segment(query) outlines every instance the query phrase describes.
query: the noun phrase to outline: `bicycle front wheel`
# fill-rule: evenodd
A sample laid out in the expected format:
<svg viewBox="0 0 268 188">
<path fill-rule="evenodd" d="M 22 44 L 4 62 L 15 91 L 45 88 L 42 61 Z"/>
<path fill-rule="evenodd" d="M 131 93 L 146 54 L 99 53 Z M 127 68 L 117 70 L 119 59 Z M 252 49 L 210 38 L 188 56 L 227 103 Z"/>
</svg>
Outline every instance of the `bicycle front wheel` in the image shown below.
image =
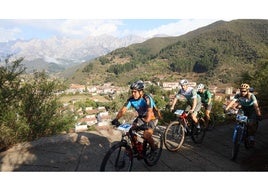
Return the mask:
<svg viewBox="0 0 268 188">
<path fill-rule="evenodd" d="M 131 171 L 133 162 L 133 154 L 132 150 L 128 144 L 123 142 L 119 142 L 111 147 L 104 157 L 102 162 L 101 164 L 100 171 Z"/>
<path fill-rule="evenodd" d="M 164 144 L 165 146 L 168 150 L 173 152 L 179 150 L 179 149 L 182 145 L 184 141 L 185 135 L 185 131 L 183 126 L 179 121 L 175 121 L 173 122 L 172 122 L 167 126 L 165 131 L 164 134 Z"/>
<path fill-rule="evenodd" d="M 234 160 L 237 158 L 238 153 L 240 145 L 240 139 L 242 135 L 242 132 L 241 128 L 235 128 L 233 135 L 233 141 L 232 150 L 232 154 L 231 159 Z"/>
</svg>

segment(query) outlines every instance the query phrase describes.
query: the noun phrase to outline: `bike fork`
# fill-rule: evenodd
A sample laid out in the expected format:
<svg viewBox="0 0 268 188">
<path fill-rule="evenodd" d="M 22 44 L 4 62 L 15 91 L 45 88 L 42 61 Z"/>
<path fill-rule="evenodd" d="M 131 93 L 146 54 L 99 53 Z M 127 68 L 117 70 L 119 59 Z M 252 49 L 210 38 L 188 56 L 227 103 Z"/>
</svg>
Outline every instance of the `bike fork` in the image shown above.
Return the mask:
<svg viewBox="0 0 268 188">
<path fill-rule="evenodd" d="M 234 129 L 233 137 L 232 140 L 234 144 L 237 140 L 238 139 L 238 143 L 240 144 L 242 140 L 243 136 L 243 129 L 239 126 L 241 125 L 236 125 Z M 242 132 L 241 133 L 241 134 L 238 135 L 238 131 Z M 240 138 L 236 138 L 238 137 L 236 136 L 240 136 Z"/>
</svg>

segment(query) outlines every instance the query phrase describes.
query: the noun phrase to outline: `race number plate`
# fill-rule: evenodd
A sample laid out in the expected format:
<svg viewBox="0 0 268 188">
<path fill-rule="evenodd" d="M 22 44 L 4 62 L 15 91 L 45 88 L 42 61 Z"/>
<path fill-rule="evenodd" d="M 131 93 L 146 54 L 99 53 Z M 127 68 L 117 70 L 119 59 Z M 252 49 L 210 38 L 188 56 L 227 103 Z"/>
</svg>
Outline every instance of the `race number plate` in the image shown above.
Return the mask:
<svg viewBox="0 0 268 188">
<path fill-rule="evenodd" d="M 177 110 L 173 113 L 177 115 L 182 115 L 184 111 L 185 110 Z"/>
<path fill-rule="evenodd" d="M 128 132 L 132 125 L 131 124 L 125 123 L 126 124 L 122 124 L 116 129 L 126 132 Z"/>
</svg>

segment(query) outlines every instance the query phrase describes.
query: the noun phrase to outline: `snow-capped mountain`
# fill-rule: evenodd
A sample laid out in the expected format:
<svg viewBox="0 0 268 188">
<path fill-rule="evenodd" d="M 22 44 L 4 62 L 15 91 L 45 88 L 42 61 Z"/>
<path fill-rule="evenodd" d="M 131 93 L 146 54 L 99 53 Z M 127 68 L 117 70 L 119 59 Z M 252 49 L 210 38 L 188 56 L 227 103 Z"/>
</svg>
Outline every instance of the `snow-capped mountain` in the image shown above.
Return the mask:
<svg viewBox="0 0 268 188">
<path fill-rule="evenodd" d="M 12 54 L 16 57 L 24 57 L 24 63 L 28 71 L 35 70 L 45 69 L 46 71 L 52 64 L 55 70 L 50 70 L 51 72 L 62 70 L 68 67 L 73 66 L 92 59 L 106 54 L 118 48 L 124 47 L 134 43 L 139 43 L 145 41 L 146 39 L 141 37 L 135 36 L 129 36 L 122 38 L 117 38 L 112 36 L 104 35 L 93 37 L 92 36 L 82 39 L 77 39 L 53 37 L 45 40 L 39 39 L 34 39 L 26 41 L 20 40 L 5 42 L 0 43 L 0 58 L 2 59 L 8 55 Z"/>
</svg>

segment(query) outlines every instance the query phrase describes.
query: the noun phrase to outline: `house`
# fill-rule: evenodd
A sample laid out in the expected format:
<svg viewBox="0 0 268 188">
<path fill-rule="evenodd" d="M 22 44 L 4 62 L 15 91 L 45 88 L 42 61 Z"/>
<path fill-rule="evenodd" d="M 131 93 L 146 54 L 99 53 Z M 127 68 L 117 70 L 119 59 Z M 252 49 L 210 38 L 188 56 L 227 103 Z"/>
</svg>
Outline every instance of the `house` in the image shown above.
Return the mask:
<svg viewBox="0 0 268 188">
<path fill-rule="evenodd" d="M 162 86 L 163 84 L 163 89 L 168 91 L 171 90 L 175 89 L 179 87 L 179 83 L 177 82 L 163 82 Z"/>
<path fill-rule="evenodd" d="M 74 94 L 78 92 L 78 93 L 82 93 L 86 90 L 86 86 L 77 84 L 71 84 L 69 88 L 69 90 L 68 88 L 65 92 L 68 94 L 69 93 L 73 93 Z"/>
</svg>

